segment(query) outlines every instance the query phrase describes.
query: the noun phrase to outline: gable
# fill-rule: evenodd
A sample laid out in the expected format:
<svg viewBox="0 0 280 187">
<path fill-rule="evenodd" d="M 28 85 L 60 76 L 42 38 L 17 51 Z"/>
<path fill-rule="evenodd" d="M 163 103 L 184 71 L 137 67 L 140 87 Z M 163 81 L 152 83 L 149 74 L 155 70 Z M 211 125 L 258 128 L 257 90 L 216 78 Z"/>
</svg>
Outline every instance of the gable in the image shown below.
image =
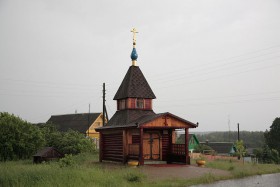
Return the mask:
<svg viewBox="0 0 280 187">
<path fill-rule="evenodd" d="M 98 128 L 103 126 L 103 121 L 102 117 L 103 119 L 103 115 L 102 112 L 90 126 L 89 129 L 90 134 L 91 133 L 96 133 L 95 127 L 96 128 Z M 105 123 L 107 123 L 107 119 L 105 117 Z M 88 130 L 85 132 L 88 133 Z"/>
<path fill-rule="evenodd" d="M 189 138 L 188 143 L 189 141 L 189 147 L 190 149 L 194 149 L 198 144 L 199 146 L 199 141 L 198 140 L 194 134 L 189 134 Z"/>
<path fill-rule="evenodd" d="M 194 123 L 187 121 L 172 114 L 168 113 L 164 113 L 157 116 L 157 117 L 150 121 L 141 125 L 142 126 L 146 128 L 148 127 L 165 128 L 193 128 L 197 126 Z"/>
</svg>

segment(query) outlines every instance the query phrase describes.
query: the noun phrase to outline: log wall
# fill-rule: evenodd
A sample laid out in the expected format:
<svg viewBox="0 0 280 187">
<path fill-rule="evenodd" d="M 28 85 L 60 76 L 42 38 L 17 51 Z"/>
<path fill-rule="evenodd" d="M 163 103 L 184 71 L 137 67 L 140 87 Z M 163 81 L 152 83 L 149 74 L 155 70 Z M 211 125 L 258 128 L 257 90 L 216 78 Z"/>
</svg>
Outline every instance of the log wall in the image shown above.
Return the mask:
<svg viewBox="0 0 280 187">
<path fill-rule="evenodd" d="M 121 133 L 103 134 L 102 137 L 102 144 L 103 148 L 102 152 L 103 156 L 103 160 L 107 160 L 114 161 L 122 162 L 123 160 L 123 134 L 120 132 Z"/>
</svg>

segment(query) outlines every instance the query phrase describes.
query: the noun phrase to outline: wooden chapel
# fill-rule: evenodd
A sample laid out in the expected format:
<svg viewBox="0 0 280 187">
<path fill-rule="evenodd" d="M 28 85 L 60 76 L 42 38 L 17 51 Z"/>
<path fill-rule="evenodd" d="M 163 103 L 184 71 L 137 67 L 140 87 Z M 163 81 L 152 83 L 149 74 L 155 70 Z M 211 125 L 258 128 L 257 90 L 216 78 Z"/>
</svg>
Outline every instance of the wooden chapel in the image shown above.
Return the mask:
<svg viewBox="0 0 280 187">
<path fill-rule="evenodd" d="M 193 123 L 168 112 L 164 113 L 155 113 L 153 110 L 153 101 L 156 97 L 144 76 L 137 63 L 138 55 L 136 51 L 136 41 L 135 34 L 137 33 L 136 29 L 133 29 L 133 49 L 131 54 L 132 64 L 129 68 L 114 98 L 117 102 L 117 111 L 108 122 L 102 127 L 96 129 L 100 134 L 100 153 L 99 158 L 100 162 L 108 160 L 109 161 L 115 161 L 125 163 L 130 160 L 138 160 L 140 165 L 142 165 L 149 161 L 165 161 L 169 163 L 175 162 L 179 163 L 190 164 L 190 160 L 188 148 L 188 140 L 189 128 L 195 128 L 198 126 Z M 185 144 L 175 144 L 175 129 L 184 129 L 186 134 L 185 139 Z"/>
</svg>

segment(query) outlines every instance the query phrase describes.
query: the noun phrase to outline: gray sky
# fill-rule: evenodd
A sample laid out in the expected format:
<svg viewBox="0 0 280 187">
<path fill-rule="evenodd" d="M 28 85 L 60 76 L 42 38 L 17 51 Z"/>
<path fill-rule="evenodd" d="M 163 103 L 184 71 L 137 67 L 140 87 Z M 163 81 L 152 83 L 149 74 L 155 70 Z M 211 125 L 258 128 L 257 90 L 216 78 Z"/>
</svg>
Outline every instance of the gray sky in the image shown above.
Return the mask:
<svg viewBox="0 0 280 187">
<path fill-rule="evenodd" d="M 208 0 L 156 1 L 144 0 L 140 1 L 128 0 L 77 1 L 71 0 L 60 1 L 54 0 L 0 0 L 0 111 L 10 112 L 30 122 L 45 122 L 53 115 L 74 113 L 76 109 L 80 113 L 88 112 L 88 105 L 91 104 L 91 112 L 100 112 L 102 108 L 102 82 L 107 84 L 107 108 L 110 118 L 116 111 L 116 102 L 112 100 L 131 63 L 130 56 L 132 48 L 132 39 L 131 28 L 136 27 L 139 32 L 137 39 L 138 64 L 157 97 L 154 103 L 154 112 L 169 112 L 193 122 L 200 122 L 199 128 L 192 131 L 224 131 L 236 129 L 236 124 L 240 123 L 240 130 L 262 131 L 268 129 L 275 117 L 280 117 L 280 93 L 280 0 Z"/>
</svg>

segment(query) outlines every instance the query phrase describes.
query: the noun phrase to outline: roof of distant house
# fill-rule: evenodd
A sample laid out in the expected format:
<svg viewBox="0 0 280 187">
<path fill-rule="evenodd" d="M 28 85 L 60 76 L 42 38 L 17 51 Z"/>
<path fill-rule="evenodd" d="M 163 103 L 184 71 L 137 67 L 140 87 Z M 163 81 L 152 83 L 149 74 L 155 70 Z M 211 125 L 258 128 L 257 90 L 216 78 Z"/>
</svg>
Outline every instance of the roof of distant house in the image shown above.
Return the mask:
<svg viewBox="0 0 280 187">
<path fill-rule="evenodd" d="M 234 149 L 234 143 L 232 142 L 200 142 L 200 144 L 202 144 L 206 145 L 210 147 L 214 150 L 219 154 L 229 154 L 231 151 L 233 147 Z"/>
<path fill-rule="evenodd" d="M 49 157 L 49 154 L 48 153 L 53 150 L 57 152 L 57 154 L 60 154 L 58 155 L 63 156 L 63 153 L 59 152 L 56 148 L 52 147 L 46 147 L 40 150 L 34 155 L 33 156 L 45 157 Z"/>
<path fill-rule="evenodd" d="M 72 114 L 58 115 L 54 115 L 46 122 L 48 123 L 52 123 L 56 125 L 58 129 L 59 130 L 64 132 L 69 130 L 70 129 L 83 133 L 87 133 L 86 132 L 91 124 L 98 118 L 101 113 L 83 113 L 79 114 Z"/>
</svg>

